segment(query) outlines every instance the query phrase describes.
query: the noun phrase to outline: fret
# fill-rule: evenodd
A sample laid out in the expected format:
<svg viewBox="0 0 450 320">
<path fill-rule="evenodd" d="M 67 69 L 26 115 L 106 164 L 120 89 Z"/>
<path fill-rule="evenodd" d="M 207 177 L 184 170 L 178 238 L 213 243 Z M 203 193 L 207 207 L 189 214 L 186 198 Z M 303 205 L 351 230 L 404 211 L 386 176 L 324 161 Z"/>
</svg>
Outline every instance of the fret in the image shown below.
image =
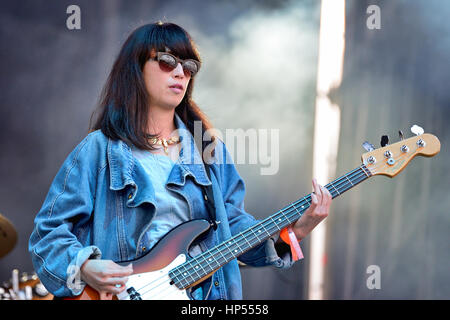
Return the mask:
<svg viewBox="0 0 450 320">
<path fill-rule="evenodd" d="M 182 279 L 178 281 L 178 282 L 182 288 L 185 287 L 187 287 L 191 282 L 184 278 L 184 280 L 182 277 Z M 192 282 L 194 282 L 193 280 Z"/>
<path fill-rule="evenodd" d="M 234 244 L 238 247 L 239 251 L 237 250 L 235 248 L 234 252 L 236 253 L 240 253 L 238 252 L 240 251 L 243 252 L 239 245 L 238 241 L 235 241 Z"/>
<path fill-rule="evenodd" d="M 242 236 L 244 240 L 248 243 L 250 249 L 251 247 L 252 249 L 252 244 L 248 241 L 246 235 L 245 237 L 241 231 L 240 236 Z"/>
<path fill-rule="evenodd" d="M 185 263 L 181 265 L 183 267 L 184 271 L 183 273 L 182 271 L 182 275 L 186 278 L 183 280 L 187 283 L 185 284 L 189 284 L 189 281 L 187 281 L 187 277 L 190 277 L 191 278 L 191 282 L 195 282 L 194 278 L 193 277 L 189 272 L 188 274 L 188 270 L 186 268 L 186 263 Z"/>
<path fill-rule="evenodd" d="M 215 259 L 214 255 L 211 255 L 212 258 L 209 258 L 208 261 L 214 260 L 214 262 L 216 262 L 218 267 L 220 267 L 220 263 Z"/>
<path fill-rule="evenodd" d="M 183 266 L 184 272 L 181 272 L 182 275 L 187 276 L 188 276 L 188 273 L 186 272 L 187 270 L 185 264 L 181 265 Z"/>
<path fill-rule="evenodd" d="M 302 216 L 302 212 L 301 214 L 297 209 L 296 206 L 293 206 L 295 210 L 299 216 L 300 218 Z M 303 206 L 302 205 L 302 207 L 303 207 Z"/>
<path fill-rule="evenodd" d="M 222 254 L 222 250 L 219 250 L 219 248 L 218 248 L 218 252 L 221 254 L 225 261 L 224 265 L 227 261 L 227 258 Z"/>
<path fill-rule="evenodd" d="M 267 234 L 269 238 L 271 235 L 266 229 L 262 223 L 261 226 Z"/>
<path fill-rule="evenodd" d="M 203 256 L 203 261 L 207 263 L 206 264 L 209 269 L 210 270 L 207 270 L 203 269 L 205 273 L 206 274 L 207 274 L 219 268 L 222 264 L 218 261 L 215 259 L 214 255 L 210 254 L 210 256 L 207 260 L 206 255 L 204 258 Z M 202 259 L 203 254 L 201 254 L 194 258 L 194 259 L 199 260 L 201 257 Z M 216 266 L 212 266 L 211 262 L 215 262 Z M 197 262 L 200 263 L 200 261 Z"/>
<path fill-rule="evenodd" d="M 271 216 L 269 217 L 271 221 L 272 220 L 273 223 L 278 230 L 281 230 L 278 226 L 276 222 L 275 222 Z"/>
<path fill-rule="evenodd" d="M 233 258 L 234 258 L 234 254 L 232 250 L 230 248 L 232 244 L 232 242 L 228 242 L 228 246 L 226 246 L 227 248 L 230 252 Z"/>
<path fill-rule="evenodd" d="M 365 174 L 366 174 L 368 178 L 370 177 L 368 173 L 366 172 L 366 168 L 364 165 L 360 167 Z M 370 171 L 369 172 L 370 174 Z"/>
<path fill-rule="evenodd" d="M 191 261 L 188 261 L 188 263 L 190 266 L 194 271 L 197 275 L 198 276 L 200 276 L 200 279 L 201 277 L 197 271 L 198 267 L 198 265 L 194 267 L 192 263 L 193 260 L 189 260 Z"/>
<path fill-rule="evenodd" d="M 289 221 L 288 219 L 284 218 L 284 220 L 282 217 L 278 217 L 277 219 L 276 217 L 277 222 L 277 226 L 283 228 L 284 223 L 286 220 Z"/>
<path fill-rule="evenodd" d="M 352 182 L 348 177 L 348 175 L 357 173 L 356 174 L 358 175 L 359 174 L 358 170 L 355 170 L 355 172 L 350 173 L 344 176 L 343 178 L 337 180 L 343 180 L 344 178 L 350 182 L 350 187 L 347 182 L 341 181 L 339 182 L 340 186 L 338 187 L 341 191 L 341 194 L 346 191 L 355 186 Z M 354 179 L 353 177 L 352 179 Z"/>
<path fill-rule="evenodd" d="M 171 278 L 175 283 L 179 282 L 183 281 L 177 278 L 181 276 L 181 273 L 176 274 L 177 269 L 175 268 L 171 274 L 169 271 L 169 274 Z"/>
<path fill-rule="evenodd" d="M 190 261 L 192 266 L 193 266 L 194 271 L 196 272 L 198 276 L 203 276 L 208 273 L 207 272 L 204 268 L 203 266 L 203 262 L 198 259 L 199 258 L 195 258 Z M 205 261 L 204 258 L 203 261 Z M 207 267 L 207 264 L 206 265 Z"/>
<path fill-rule="evenodd" d="M 282 215 L 283 215 L 285 219 L 288 223 L 289 225 L 290 223 L 290 219 L 285 215 L 283 211 L 285 210 L 282 210 L 280 211 Z M 294 207 L 295 211 L 296 210 L 295 206 L 291 206 Z"/>
<path fill-rule="evenodd" d="M 254 231 L 252 227 L 250 230 L 255 236 L 259 244 L 260 241 L 261 243 L 261 241 L 258 236 Z"/>
<path fill-rule="evenodd" d="M 259 228 L 258 233 L 261 233 L 263 231 L 260 229 Z M 258 239 L 259 239 L 259 238 L 258 237 Z"/>
<path fill-rule="evenodd" d="M 233 250 L 233 246 L 237 246 L 239 249 L 239 246 L 236 240 L 235 238 L 234 243 L 230 241 L 229 243 L 228 241 L 228 247 L 229 251 L 231 251 L 232 256 L 237 256 L 237 254 L 239 251 L 234 248 Z"/>
<path fill-rule="evenodd" d="M 203 257 L 203 260 L 206 264 L 209 269 L 207 270 L 208 272 L 206 273 L 208 273 L 214 270 L 218 267 L 220 267 L 220 263 L 215 259 L 213 255 L 210 255 L 207 259 L 207 256 L 202 254 L 199 255 L 194 258 L 197 259 L 197 260 Z M 215 266 L 212 265 L 213 262 L 217 265 Z"/>
<path fill-rule="evenodd" d="M 197 265 L 195 267 L 197 270 L 200 265 L 201 270 L 202 269 L 204 273 L 204 275 L 208 274 L 208 272 L 206 272 L 201 263 L 198 261 Z"/>
<path fill-rule="evenodd" d="M 349 180 L 347 176 L 344 177 L 349 181 L 352 186 L 354 186 L 350 179 Z"/>
<path fill-rule="evenodd" d="M 304 199 L 308 204 L 309 206 L 311 204 L 310 200 L 309 202 L 306 196 Z M 310 195 L 309 194 L 309 196 L 310 196 Z"/>
<path fill-rule="evenodd" d="M 266 228 L 268 232 L 266 232 L 270 235 L 268 237 L 272 236 L 274 234 L 281 229 L 277 227 L 276 226 L 273 222 L 274 221 L 268 221 L 272 219 L 269 219 L 264 222 L 267 223 Z"/>
<path fill-rule="evenodd" d="M 337 190 L 333 184 L 334 183 L 330 183 L 330 184 L 338 194 L 339 196 L 340 194 L 338 190 Z"/>
</svg>

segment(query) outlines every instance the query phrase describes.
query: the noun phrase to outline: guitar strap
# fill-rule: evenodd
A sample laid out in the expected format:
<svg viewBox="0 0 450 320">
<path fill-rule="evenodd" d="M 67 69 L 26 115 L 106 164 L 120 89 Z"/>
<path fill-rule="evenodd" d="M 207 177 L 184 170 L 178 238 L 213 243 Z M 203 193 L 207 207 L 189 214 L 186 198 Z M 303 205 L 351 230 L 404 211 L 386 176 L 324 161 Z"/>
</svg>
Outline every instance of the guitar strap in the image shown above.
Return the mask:
<svg viewBox="0 0 450 320">
<path fill-rule="evenodd" d="M 216 213 L 214 197 L 212 186 L 211 171 L 210 167 L 207 163 L 203 162 L 207 175 L 210 181 L 211 181 L 211 185 L 203 186 L 202 189 L 203 194 L 207 209 L 209 216 L 209 221 L 214 230 L 216 230 L 218 225 L 220 222 L 216 221 Z M 207 300 L 212 288 L 212 281 L 211 281 L 205 297 L 202 299 Z M 192 292 L 196 290 L 199 287 L 203 285 L 201 283 L 191 288 L 191 298 L 192 296 Z"/>
<path fill-rule="evenodd" d="M 216 221 L 216 211 L 214 197 L 212 186 L 212 184 L 211 185 L 205 186 L 202 189 L 208 213 L 209 213 L 210 223 L 214 230 L 216 230 L 218 225 L 221 222 Z M 211 170 L 209 164 L 208 164 L 204 162 L 205 170 L 207 173 L 208 177 L 212 183 L 211 175 Z"/>
<path fill-rule="evenodd" d="M 208 177 L 211 182 L 211 185 L 205 186 L 203 186 L 202 190 L 207 209 L 209 215 L 210 223 L 214 230 L 216 230 L 218 225 L 221 221 L 216 221 L 216 212 L 214 196 L 212 186 L 211 171 L 210 166 L 202 157 L 202 162 L 203 164 Z M 196 145 L 200 153 L 201 155 L 202 153 L 203 147 L 201 141 L 198 141 L 198 139 L 194 139 Z"/>
</svg>

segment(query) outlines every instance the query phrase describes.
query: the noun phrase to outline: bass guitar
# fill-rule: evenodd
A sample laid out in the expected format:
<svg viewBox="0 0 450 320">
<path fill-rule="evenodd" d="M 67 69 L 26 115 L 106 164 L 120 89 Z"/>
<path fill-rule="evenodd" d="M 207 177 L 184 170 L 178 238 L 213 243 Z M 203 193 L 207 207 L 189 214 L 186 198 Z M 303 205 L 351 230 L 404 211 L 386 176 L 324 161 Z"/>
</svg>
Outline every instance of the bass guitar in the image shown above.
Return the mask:
<svg viewBox="0 0 450 320">
<path fill-rule="evenodd" d="M 178 226 L 169 232 L 148 252 L 143 256 L 133 261 L 133 274 L 129 276 L 125 291 L 113 298 L 121 300 L 140 300 L 165 299 L 170 300 L 189 299 L 188 289 L 210 277 L 213 273 L 232 260 L 263 242 L 284 228 L 295 222 L 309 208 L 311 201 L 311 194 L 308 195 L 290 204 L 244 231 L 192 258 L 188 253 L 188 249 L 194 240 L 211 228 L 210 222 L 202 219 L 189 221 Z M 338 196 L 362 182 L 376 175 L 384 175 L 392 178 L 402 171 L 414 157 L 419 156 L 432 157 L 440 151 L 440 142 L 436 136 L 426 133 L 419 127 L 419 132 L 412 130 L 416 136 L 376 149 L 366 142 L 362 145 L 369 151 L 362 155 L 362 165 L 326 185 L 333 198 Z M 99 293 L 87 285 L 79 296 L 65 299 L 83 299 L 96 300 L 100 298 Z M 118 263 L 124 266 L 131 262 Z"/>
</svg>

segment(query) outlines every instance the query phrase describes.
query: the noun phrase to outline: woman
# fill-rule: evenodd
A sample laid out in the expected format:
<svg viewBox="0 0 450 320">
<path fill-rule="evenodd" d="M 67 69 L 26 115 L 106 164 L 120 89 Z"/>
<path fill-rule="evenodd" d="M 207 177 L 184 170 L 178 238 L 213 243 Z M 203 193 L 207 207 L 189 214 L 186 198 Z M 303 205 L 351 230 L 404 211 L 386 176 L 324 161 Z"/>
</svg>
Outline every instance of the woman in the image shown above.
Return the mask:
<svg viewBox="0 0 450 320">
<path fill-rule="evenodd" d="M 87 284 L 99 292 L 104 299 L 123 292 L 128 278 L 133 272 L 133 264 L 119 266 L 118 262 L 134 260 L 146 254 L 164 234 L 181 223 L 194 219 L 208 219 L 210 215 L 202 191 L 211 185 L 215 200 L 217 227 L 190 248 L 192 256 L 224 241 L 258 222 L 243 209 L 244 183 L 237 172 L 221 139 L 196 139 L 196 127 L 201 129 L 202 137 L 210 133 L 211 125 L 192 99 L 194 79 L 201 66 L 200 58 L 191 37 L 185 30 L 173 23 L 159 23 L 142 26 L 131 33 L 121 49 L 104 88 L 98 109 L 93 118 L 92 132 L 71 152 L 54 179 L 43 205 L 35 220 L 35 227 L 28 245 L 36 272 L 48 290 L 58 297 L 79 295 Z M 242 299 L 240 274 L 237 262 L 235 258 L 190 291 L 193 299 Z M 313 181 L 314 192 L 311 206 L 293 226 L 297 238 L 302 240 L 328 213 L 331 197 L 327 190 Z M 242 262 L 254 266 L 271 266 L 286 268 L 293 264 L 288 250 L 280 257 L 275 248 L 278 236 L 274 236 L 239 257 Z M 209 173 L 205 169 L 204 161 L 211 163 Z M 72 284 L 73 279 L 79 279 L 78 286 Z"/>
</svg>

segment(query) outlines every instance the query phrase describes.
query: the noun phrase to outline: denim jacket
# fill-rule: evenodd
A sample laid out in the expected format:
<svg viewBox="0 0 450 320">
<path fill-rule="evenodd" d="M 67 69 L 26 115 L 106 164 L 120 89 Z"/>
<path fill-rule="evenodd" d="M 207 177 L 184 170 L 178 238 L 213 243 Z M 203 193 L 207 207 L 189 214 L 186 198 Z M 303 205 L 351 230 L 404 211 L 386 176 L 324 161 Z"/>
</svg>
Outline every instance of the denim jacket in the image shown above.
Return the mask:
<svg viewBox="0 0 450 320">
<path fill-rule="evenodd" d="M 118 262 L 136 259 L 145 254 L 146 244 L 151 236 L 147 233 L 155 211 L 155 196 L 152 183 L 137 159 L 133 157 L 130 146 L 120 140 L 111 140 L 98 129 L 85 137 L 66 159 L 53 181 L 43 204 L 34 221 L 35 225 L 29 241 L 29 248 L 36 273 L 47 289 L 56 296 L 72 296 L 80 294 L 86 284 L 81 280 L 81 287 L 68 286 L 69 270 L 79 270 L 87 259 L 106 259 Z M 216 153 L 211 168 L 211 181 L 208 177 L 193 138 L 177 115 L 175 121 L 182 143 L 179 160 L 173 167 L 166 184 L 167 188 L 181 195 L 187 201 L 192 219 L 208 219 L 209 215 L 200 187 L 212 184 L 216 209 L 216 220 L 220 221 L 216 230 L 208 234 L 201 244 L 203 249 L 217 245 L 258 222 L 244 210 L 245 187 L 223 142 L 219 139 L 214 149 Z M 204 299 L 242 299 L 241 277 L 238 262 L 234 259 L 217 271 L 203 283 Z M 275 248 L 276 235 L 238 257 L 241 262 L 255 267 L 271 265 L 280 268 L 289 268 L 293 263 L 289 252 L 279 255 Z"/>
</svg>

